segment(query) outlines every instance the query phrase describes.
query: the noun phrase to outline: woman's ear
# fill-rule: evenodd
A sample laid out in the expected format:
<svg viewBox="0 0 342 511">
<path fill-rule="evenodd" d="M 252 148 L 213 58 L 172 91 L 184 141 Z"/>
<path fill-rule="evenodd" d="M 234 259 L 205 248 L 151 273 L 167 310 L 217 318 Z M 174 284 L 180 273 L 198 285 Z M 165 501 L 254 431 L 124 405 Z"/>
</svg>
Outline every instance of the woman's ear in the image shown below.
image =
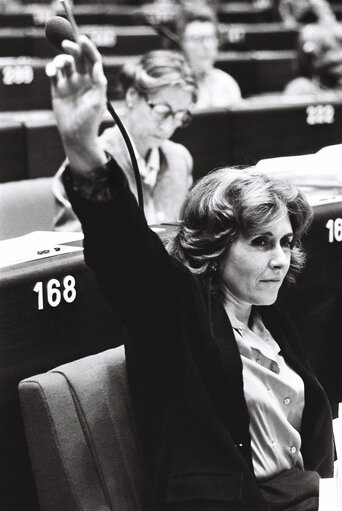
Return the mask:
<svg viewBox="0 0 342 511">
<path fill-rule="evenodd" d="M 129 87 L 126 92 L 125 96 L 127 107 L 131 109 L 135 104 L 139 96 L 135 88 L 131 87 Z"/>
</svg>

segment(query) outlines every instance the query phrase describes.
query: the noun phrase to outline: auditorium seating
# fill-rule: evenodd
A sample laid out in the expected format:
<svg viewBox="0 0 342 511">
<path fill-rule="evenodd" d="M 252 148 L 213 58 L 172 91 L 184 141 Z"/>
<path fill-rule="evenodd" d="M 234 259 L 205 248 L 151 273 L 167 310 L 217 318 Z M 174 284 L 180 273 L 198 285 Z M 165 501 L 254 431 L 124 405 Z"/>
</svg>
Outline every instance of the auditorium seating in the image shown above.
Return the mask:
<svg viewBox="0 0 342 511">
<path fill-rule="evenodd" d="M 129 5 L 116 5 L 108 1 L 99 3 L 87 1 L 80 4 L 75 2 L 73 10 L 74 10 L 76 21 L 80 24 L 104 24 L 132 26 L 141 23 L 144 18 L 143 10 L 141 5 L 127 4 Z M 252 2 L 242 0 L 238 2 L 229 2 L 223 3 L 219 6 L 218 15 L 220 23 L 231 23 L 235 24 L 254 23 L 267 23 L 279 21 L 279 16 L 274 8 L 272 7 L 271 2 L 256 1 Z M 1 13 L 0 18 L 0 26 L 21 27 L 25 27 L 44 24 L 46 20 L 46 15 L 52 15 L 44 5 L 40 6 L 38 2 L 32 2 L 33 6 L 28 2 L 18 8 L 13 8 L 7 12 Z M 332 6 L 338 20 L 342 19 L 342 8 L 340 4 L 335 2 Z"/>
<path fill-rule="evenodd" d="M 27 177 L 26 170 L 26 147 L 24 129 L 22 123 L 16 121 L 10 118 L 0 120 L 0 183 L 8 181 L 12 181 L 24 179 Z"/>
<path fill-rule="evenodd" d="M 314 152 L 323 146 L 342 142 L 342 102 L 322 103 L 315 104 L 307 103 L 281 103 L 278 99 L 277 103 L 250 103 L 224 111 L 198 113 L 189 127 L 176 131 L 173 139 L 184 144 L 190 151 L 194 158 L 194 172 L 195 178 L 202 176 L 211 168 L 221 165 L 252 165 L 262 158 L 299 154 Z"/>
<path fill-rule="evenodd" d="M 0 509 L 38 511 L 39 507 L 32 477 L 17 394 L 18 381 L 49 370 L 57 366 L 122 344 L 124 337 L 122 325 L 109 308 L 98 288 L 93 275 L 83 262 L 83 253 L 76 251 L 0 269 L 0 370 L 2 386 L 0 401 L 1 422 L 0 435 L 0 454 L 4 470 L 0 481 Z M 41 37 L 46 15 L 28 4 L 15 11 L 0 15 L 0 58 L 0 184 L 0 235 L 0 239 L 22 234 L 31 229 L 50 229 L 54 203 L 50 194 L 51 178 L 65 156 L 52 113 L 49 84 L 44 67 L 54 52 Z M 220 109 L 195 113 L 192 125 L 176 132 L 173 138 L 187 146 L 194 156 L 194 174 L 195 180 L 213 167 L 229 164 L 253 164 L 261 158 L 312 152 L 324 145 L 342 142 L 342 103 L 338 101 L 317 103 L 283 103 L 280 97 L 267 103 L 260 98 L 230 110 Z M 296 288 L 290 290 L 286 304 L 292 311 L 314 365 L 334 401 L 342 399 L 342 384 L 339 380 L 341 355 L 339 318 L 342 304 L 341 241 L 328 242 L 327 221 L 338 222 L 342 217 L 342 202 L 337 200 L 316 205 L 314 226 L 305 241 L 309 251 L 309 263 Z M 226 41 L 216 65 L 232 74 L 240 83 L 244 97 L 280 91 L 295 74 L 297 62 L 293 47 L 296 31 L 290 31 L 276 23 L 269 8 L 261 9 L 257 1 L 248 7 L 243 0 L 239 6 L 231 4 L 221 9 L 220 18 Z M 137 5 L 97 5 L 89 0 L 87 6 L 75 1 L 76 20 L 94 33 L 94 26 L 103 24 L 102 32 L 114 24 L 118 39 L 114 48 L 108 42 L 99 47 L 104 56 L 105 71 L 109 81 L 109 98 L 115 101 L 120 95 L 116 83 L 117 73 L 123 63 L 134 59 L 144 46 L 159 44 L 160 40 L 151 27 L 141 27 L 144 20 Z M 71 304 L 63 299 L 63 281 L 69 275 L 75 279 L 76 298 Z M 56 306 L 48 302 L 57 280 L 60 285 L 60 303 Z M 33 213 L 15 220 L 26 200 L 32 200 Z M 335 13 L 342 19 L 342 6 L 336 5 Z M 6 47 L 9 32 L 11 37 L 9 57 Z M 107 118 L 102 127 L 108 126 L 112 121 Z M 12 201 L 14 189 L 18 200 Z M 140 47 L 135 51 L 137 40 Z"/>
<path fill-rule="evenodd" d="M 293 51 L 282 50 L 280 51 L 258 51 L 244 52 L 232 51 L 220 53 L 217 62 L 217 66 L 233 75 L 241 86 L 243 97 L 273 91 L 281 91 L 289 80 L 293 78 L 295 74 L 297 60 Z M 34 57 L 0 57 L 0 111 L 32 110 L 37 109 L 51 109 L 51 103 L 49 81 L 45 73 L 45 66 L 51 59 Z M 111 100 L 119 99 L 121 95 L 117 82 L 118 73 L 124 63 L 130 60 L 137 60 L 135 55 L 104 55 L 104 68 L 108 81 L 108 95 Z M 274 73 L 276 67 L 278 72 Z"/>
<path fill-rule="evenodd" d="M 295 49 L 298 30 L 286 28 L 282 23 L 271 22 L 267 23 L 236 24 L 232 23 L 228 24 L 220 24 L 220 38 L 222 50 L 239 50 L 243 51 L 262 50 L 288 50 Z"/>
<path fill-rule="evenodd" d="M 163 47 L 161 38 L 152 27 L 146 26 L 136 26 L 132 27 L 103 25 L 100 29 L 98 25 L 90 25 L 80 26 L 80 31 L 93 39 L 102 54 L 125 55 L 136 55 L 138 51 L 143 52 Z M 56 51 L 48 42 L 46 38 L 44 29 L 39 27 L 35 28 L 31 27 L 23 29 L 21 28 L 10 28 L 0 28 L 0 57 L 12 57 L 27 56 L 41 58 L 52 58 L 56 55 Z"/>
<path fill-rule="evenodd" d="M 281 23 L 257 24 L 220 24 L 221 47 L 222 51 L 233 50 L 245 51 L 270 50 L 290 50 L 295 48 L 297 34 L 297 30 L 285 28 Z M 141 25 L 132 27 L 120 26 L 102 25 L 100 29 L 97 24 L 80 26 L 80 31 L 93 39 L 102 54 L 127 55 L 135 55 L 139 52 L 143 52 L 163 47 L 163 39 L 153 27 Z M 15 27 L 0 28 L 0 57 L 9 57 L 28 56 L 42 58 L 53 58 L 56 52 L 47 41 L 43 27 L 29 27 L 25 28 Z"/>
<path fill-rule="evenodd" d="M 25 57 L 4 57 L 0 58 L 0 111 L 34 110 L 37 109 L 51 109 L 51 104 L 50 85 L 45 73 L 45 69 L 48 59 Z"/>
<path fill-rule="evenodd" d="M 285 86 L 296 74 L 298 64 L 296 55 L 293 50 L 282 50 L 276 51 L 271 50 L 267 51 L 249 51 L 241 52 L 235 51 L 220 52 L 216 64 L 216 66 L 232 75 L 239 83 L 243 97 L 267 93 L 268 92 L 281 92 Z"/>
<path fill-rule="evenodd" d="M 123 343 L 122 327 L 97 287 L 93 274 L 84 264 L 82 251 L 76 251 L 43 258 L 1 268 L 0 275 L 0 379 L 1 383 L 0 404 L 1 425 L 0 430 L 0 455 L 2 468 L 0 482 L 0 509 L 11 511 L 22 509 L 26 511 L 39 511 L 26 445 L 17 391 L 19 381 L 35 374 L 47 371 L 58 365 L 111 348 Z"/>
<path fill-rule="evenodd" d="M 253 164 L 262 158 L 266 158 L 274 156 L 302 154 L 314 152 L 323 146 L 342 142 L 342 103 L 338 101 L 329 103 L 291 102 L 283 101 L 264 104 L 251 104 L 231 109 L 229 116 L 229 130 L 227 142 L 228 146 L 229 161 L 233 164 Z"/>
<path fill-rule="evenodd" d="M 323 146 L 342 142 L 342 101 L 336 101 L 329 103 L 311 103 L 275 102 L 274 97 L 272 102 L 263 103 L 251 101 L 231 109 L 216 109 L 196 112 L 189 127 L 177 130 L 172 138 L 186 146 L 194 157 L 194 175 L 196 179 L 215 167 L 225 165 L 253 164 L 262 158 L 309 153 L 314 152 Z M 0 161 L 0 182 L 18 179 L 53 176 L 65 157 L 52 112 L 42 112 L 42 119 L 39 118 L 39 112 L 19 112 L 15 114 L 0 113 L 0 121 L 4 135 L 0 140 L 0 154 L 4 154 L 4 159 Z M 112 125 L 112 121 L 108 116 L 104 122 L 102 128 Z M 114 103 L 120 107 L 121 103 Z"/>
<path fill-rule="evenodd" d="M 145 508 L 146 492 L 148 479 L 135 425 L 127 379 L 124 350 L 121 346 L 58 367 L 46 373 L 30 377 L 19 384 L 19 392 L 24 419 L 26 436 L 40 504 L 41 511 L 73 511 L 78 508 L 91 511 L 100 510 L 137 511 Z"/>
</svg>

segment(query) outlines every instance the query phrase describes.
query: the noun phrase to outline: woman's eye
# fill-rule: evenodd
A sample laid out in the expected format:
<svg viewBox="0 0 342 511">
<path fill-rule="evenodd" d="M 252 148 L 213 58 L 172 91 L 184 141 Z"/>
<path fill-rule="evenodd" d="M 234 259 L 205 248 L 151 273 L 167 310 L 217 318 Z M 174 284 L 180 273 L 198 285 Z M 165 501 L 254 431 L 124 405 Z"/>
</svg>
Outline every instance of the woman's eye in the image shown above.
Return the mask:
<svg viewBox="0 0 342 511">
<path fill-rule="evenodd" d="M 288 239 L 284 239 L 282 242 L 282 246 L 286 248 L 292 248 L 293 242 L 292 240 Z"/>
<path fill-rule="evenodd" d="M 252 244 L 253 246 L 262 247 L 266 246 L 268 241 L 266 237 L 257 237 L 252 240 Z"/>
</svg>

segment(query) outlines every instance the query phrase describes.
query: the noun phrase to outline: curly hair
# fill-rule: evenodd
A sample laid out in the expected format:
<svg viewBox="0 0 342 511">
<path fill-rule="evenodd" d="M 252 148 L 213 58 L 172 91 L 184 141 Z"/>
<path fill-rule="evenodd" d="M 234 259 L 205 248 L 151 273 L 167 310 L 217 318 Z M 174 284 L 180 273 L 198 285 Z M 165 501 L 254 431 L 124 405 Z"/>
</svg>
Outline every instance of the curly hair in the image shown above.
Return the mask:
<svg viewBox="0 0 342 511">
<path fill-rule="evenodd" d="M 222 291 L 220 275 L 211 271 L 214 265 L 218 266 L 229 248 L 240 235 L 250 236 L 260 231 L 260 226 L 266 226 L 281 215 L 288 213 L 294 235 L 291 247 L 291 256 L 290 267 L 285 280 L 292 283 L 295 279 L 295 275 L 304 267 L 305 255 L 300 245 L 300 239 L 310 225 L 312 218 L 312 210 L 303 193 L 288 181 L 272 178 L 260 173 L 253 167 L 247 168 L 221 168 L 213 171 L 198 181 L 190 191 L 182 209 L 180 226 L 177 234 L 168 244 L 168 251 L 194 273 L 203 277 L 212 277 L 216 291 Z"/>
<path fill-rule="evenodd" d="M 140 94 L 144 95 L 156 92 L 166 86 L 179 86 L 184 88 L 192 94 L 193 101 L 195 102 L 197 98 L 197 85 L 192 70 L 181 53 L 170 50 L 153 50 L 144 54 L 135 62 L 124 65 L 119 75 L 119 81 L 124 92 L 126 92 L 128 88 L 133 87 Z"/>
</svg>

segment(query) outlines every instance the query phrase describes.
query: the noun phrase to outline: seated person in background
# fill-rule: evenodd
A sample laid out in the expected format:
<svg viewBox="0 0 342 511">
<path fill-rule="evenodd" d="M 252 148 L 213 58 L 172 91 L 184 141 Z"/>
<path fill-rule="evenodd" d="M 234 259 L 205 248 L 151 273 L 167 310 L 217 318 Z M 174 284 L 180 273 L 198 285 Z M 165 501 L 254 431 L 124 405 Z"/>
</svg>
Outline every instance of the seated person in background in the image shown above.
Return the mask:
<svg viewBox="0 0 342 511">
<path fill-rule="evenodd" d="M 298 43 L 298 60 L 299 76 L 288 83 L 284 91 L 284 95 L 311 95 L 315 96 L 324 94 L 329 96 L 342 93 L 342 26 L 338 22 L 331 25 L 311 24 L 304 26 L 299 34 Z"/>
<path fill-rule="evenodd" d="M 214 67 L 218 54 L 219 39 L 218 38 L 218 25 L 215 13 L 209 6 L 203 6 L 181 9 L 176 22 L 176 31 L 179 38 L 180 45 L 185 55 L 195 74 L 198 86 L 198 98 L 195 109 L 217 107 L 229 107 L 241 101 L 241 93 L 239 85 L 233 77 L 221 70 Z"/>
<path fill-rule="evenodd" d="M 21 5 L 21 1 L 19 0 L 0 0 L 0 13 L 7 13 L 5 12 L 11 11 L 12 8 L 17 8 Z"/>
<path fill-rule="evenodd" d="M 122 116 L 122 120 L 134 146 L 141 177 L 146 218 L 149 223 L 153 224 L 178 220 L 182 203 L 192 182 L 192 157 L 185 147 L 169 140 L 176 129 L 190 123 L 192 106 L 196 99 L 196 84 L 190 68 L 180 53 L 166 50 L 158 50 L 146 53 L 135 63 L 124 66 L 120 78 L 125 95 L 125 111 Z M 113 156 L 124 171 L 132 191 L 136 194 L 136 186 L 134 174 L 129 154 L 119 128 L 115 126 L 105 130 L 99 138 L 102 148 Z M 56 214 L 54 224 L 55 230 L 79 231 L 81 227 L 66 196 L 62 180 L 65 162 L 54 177 L 53 190 L 56 201 Z"/>
<path fill-rule="evenodd" d="M 319 477 L 332 477 L 334 456 L 331 411 L 326 395 L 307 362 L 296 331 L 288 315 L 273 305 L 283 284 L 292 282 L 304 262 L 299 240 L 311 223 L 312 211 L 303 193 L 289 183 L 265 176 L 254 169 L 223 168 L 208 174 L 191 189 L 184 203 L 179 230 L 166 249 L 157 234 L 150 230 L 129 188 L 126 177 L 119 164 L 105 153 L 96 136 L 106 105 L 106 82 L 99 53 L 89 39 L 81 35 L 80 45 L 64 41 L 64 50 L 77 61 L 71 73 L 68 54 L 52 63 L 50 70 L 53 104 L 59 131 L 70 163 L 63 178 L 69 197 L 82 223 L 85 237 L 85 260 L 95 273 L 104 293 L 127 327 L 126 363 L 134 411 L 150 482 L 142 508 L 151 511 L 318 511 Z M 80 75 L 77 71 L 82 54 L 88 59 L 87 74 Z"/>
<path fill-rule="evenodd" d="M 332 23 L 336 21 L 335 15 L 331 8 L 330 4 L 325 0 L 279 0 L 278 5 L 278 10 L 280 17 L 287 28 L 296 28 L 302 24 L 315 23 Z"/>
</svg>

